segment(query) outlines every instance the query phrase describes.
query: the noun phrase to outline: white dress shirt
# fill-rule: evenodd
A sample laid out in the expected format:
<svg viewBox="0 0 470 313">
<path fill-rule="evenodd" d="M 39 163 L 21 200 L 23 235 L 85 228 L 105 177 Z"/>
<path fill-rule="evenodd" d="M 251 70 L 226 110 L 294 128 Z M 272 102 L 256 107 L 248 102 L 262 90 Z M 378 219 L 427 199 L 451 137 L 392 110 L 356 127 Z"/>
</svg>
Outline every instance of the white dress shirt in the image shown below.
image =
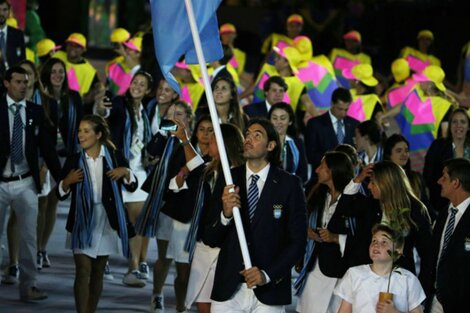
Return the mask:
<svg viewBox="0 0 470 313">
<path fill-rule="evenodd" d="M 24 98 L 22 101 L 16 102 L 7 94 L 6 99 L 7 99 L 8 111 L 9 124 L 10 144 L 11 144 L 13 133 L 13 126 L 14 122 L 15 110 L 14 104 L 16 103 L 20 104 L 20 112 L 21 118 L 23 125 L 23 130 L 24 130 L 26 125 L 26 101 Z M 11 168 L 11 154 L 9 158 L 8 158 L 2 175 L 5 177 L 17 176 L 19 175 L 26 174 L 30 170 L 26 159 L 25 152 L 26 135 L 24 131 L 23 132 L 23 159 L 21 163 L 15 165 L 15 173 L 12 173 Z M 31 119 L 28 123 L 32 123 Z"/>
</svg>

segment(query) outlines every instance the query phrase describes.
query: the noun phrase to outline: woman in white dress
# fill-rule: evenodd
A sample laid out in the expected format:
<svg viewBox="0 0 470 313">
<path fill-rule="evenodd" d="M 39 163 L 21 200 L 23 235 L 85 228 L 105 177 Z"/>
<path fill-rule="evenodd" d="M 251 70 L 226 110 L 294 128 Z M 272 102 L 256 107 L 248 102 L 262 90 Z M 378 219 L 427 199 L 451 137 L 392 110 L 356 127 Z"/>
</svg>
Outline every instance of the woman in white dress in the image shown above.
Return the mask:
<svg viewBox="0 0 470 313">
<path fill-rule="evenodd" d="M 110 126 L 113 141 L 129 162 L 130 168 L 136 176 L 138 181 L 138 188 L 135 193 L 123 192 L 123 198 L 131 224 L 135 225 L 136 220 L 142 210 L 147 193 L 140 188 L 147 177 L 147 173 L 143 163 L 145 156 L 145 147 L 152 137 L 150 120 L 142 103 L 143 98 L 151 92 L 152 78 L 147 72 L 139 71 L 134 76 L 131 81 L 129 89 L 124 96 L 119 96 L 112 99 L 112 107 L 109 112 L 103 111 L 105 117 L 107 114 L 107 120 Z M 130 241 L 131 253 L 131 257 L 129 263 L 128 271 L 123 278 L 123 284 L 135 287 L 145 287 L 145 282 L 149 277 L 149 268 L 147 264 L 147 252 L 149 239 L 138 235 Z"/>
<path fill-rule="evenodd" d="M 316 170 L 318 181 L 307 198 L 307 206 L 309 214 L 308 242 L 302 270 L 294 286 L 298 297 L 297 311 L 301 313 L 322 313 L 337 312 L 341 300 L 332 294 L 338 280 L 344 273 L 342 258 L 347 248 L 347 237 L 349 233 L 348 226 L 347 207 L 342 200 L 345 188 L 354 176 L 354 169 L 349 157 L 344 152 L 327 152 L 323 158 L 320 165 Z"/>
<path fill-rule="evenodd" d="M 109 129 L 104 119 L 95 115 L 84 116 L 78 129 L 78 137 L 81 151 L 68 157 L 63 169 L 63 179 L 59 182 L 58 195 L 60 200 L 64 200 L 71 192 L 72 196 L 70 211 L 67 220 L 66 228 L 71 234 L 71 247 L 74 253 L 75 271 L 74 291 L 76 308 L 79 313 L 90 313 L 95 312 L 102 290 L 105 266 L 109 255 L 119 253 L 118 235 L 121 240 L 122 251 L 128 256 L 128 238 L 133 235 L 133 228 L 128 228 L 128 223 L 122 199 L 121 185 L 129 191 L 135 190 L 137 186 L 135 179 L 128 167 L 127 161 L 115 148 L 109 139 L 110 135 Z"/>
</svg>

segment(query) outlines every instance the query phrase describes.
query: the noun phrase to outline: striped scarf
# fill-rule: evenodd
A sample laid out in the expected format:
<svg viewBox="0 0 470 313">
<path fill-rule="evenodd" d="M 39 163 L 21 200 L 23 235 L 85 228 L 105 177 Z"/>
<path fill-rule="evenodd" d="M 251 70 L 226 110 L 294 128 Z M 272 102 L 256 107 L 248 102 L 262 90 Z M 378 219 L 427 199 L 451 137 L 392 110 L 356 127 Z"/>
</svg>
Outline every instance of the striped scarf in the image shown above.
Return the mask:
<svg viewBox="0 0 470 313">
<path fill-rule="evenodd" d="M 167 142 L 161 159 L 156 170 L 154 172 L 149 195 L 146 199 L 141 213 L 138 217 L 135 226 L 136 232 L 140 235 L 148 237 L 156 237 L 158 216 L 163 203 L 163 197 L 166 190 L 168 171 L 168 167 L 173 151 L 177 137 L 171 136 Z"/>
<path fill-rule="evenodd" d="M 85 153 L 83 149 L 80 153 L 78 168 L 82 170 L 84 176 L 82 182 L 78 182 L 76 187 L 77 193 L 75 200 L 76 215 L 75 216 L 75 223 L 72 232 L 72 249 L 83 249 L 92 245 L 92 235 L 94 222 L 93 207 L 93 190 L 91 180 L 91 176 L 87 164 Z M 119 235 L 121 240 L 122 248 L 124 256 L 129 257 L 129 251 L 127 227 L 127 221 L 125 215 L 124 207 L 118 182 L 111 180 L 114 202 L 116 205 L 116 211 L 119 229 Z M 111 171 L 113 168 L 113 163 L 108 148 L 104 146 L 101 146 L 105 153 L 104 159 Z"/>
<path fill-rule="evenodd" d="M 126 108 L 126 117 L 124 131 L 124 135 L 123 152 L 126 159 L 130 160 L 133 156 L 131 152 L 132 138 L 133 134 L 132 133 L 132 126 L 131 117 L 129 112 Z M 143 144 L 146 145 L 150 140 L 152 136 L 149 119 L 146 111 L 143 108 L 141 111 L 141 116 L 143 120 L 144 128 L 144 133 Z"/>
<path fill-rule="evenodd" d="M 189 253 L 189 263 L 191 263 L 193 258 L 199 225 L 200 220 L 203 209 L 205 193 L 204 190 L 204 175 L 202 174 L 199 181 L 198 187 L 198 191 L 193 212 L 193 214 L 189 230 L 184 246 L 184 250 Z"/>
<path fill-rule="evenodd" d="M 90 247 L 92 243 L 93 217 L 93 191 L 90 173 L 87 164 L 85 151 L 81 150 L 77 168 L 83 170 L 83 180 L 77 183 L 76 186 L 77 194 L 75 198 L 75 223 L 72 232 L 72 249 L 83 249 L 86 247 Z"/>
<path fill-rule="evenodd" d="M 300 296 L 304 289 L 306 282 L 308 274 L 311 270 L 310 265 L 315 247 L 315 241 L 312 239 L 308 239 L 307 242 L 306 252 L 305 253 L 303 263 L 303 267 L 298 277 L 294 283 L 294 289 L 296 290 L 295 295 Z M 310 214 L 309 219 L 309 227 L 316 230 L 317 225 L 318 213 L 317 209 Z"/>
<path fill-rule="evenodd" d="M 117 181 L 110 179 L 113 193 L 114 202 L 116 205 L 116 213 L 118 222 L 119 232 L 123 254 L 127 258 L 130 256 L 127 227 L 127 222 L 125 210 L 123 202 L 120 188 Z M 112 159 L 109 151 L 107 147 L 103 146 L 105 154 L 105 160 L 107 163 L 110 170 L 114 170 Z"/>
<path fill-rule="evenodd" d="M 300 154 L 298 149 L 293 139 L 286 135 L 285 148 L 288 146 L 292 154 L 293 167 L 290 169 L 290 173 L 294 175 L 296 174 L 299 164 Z"/>
</svg>

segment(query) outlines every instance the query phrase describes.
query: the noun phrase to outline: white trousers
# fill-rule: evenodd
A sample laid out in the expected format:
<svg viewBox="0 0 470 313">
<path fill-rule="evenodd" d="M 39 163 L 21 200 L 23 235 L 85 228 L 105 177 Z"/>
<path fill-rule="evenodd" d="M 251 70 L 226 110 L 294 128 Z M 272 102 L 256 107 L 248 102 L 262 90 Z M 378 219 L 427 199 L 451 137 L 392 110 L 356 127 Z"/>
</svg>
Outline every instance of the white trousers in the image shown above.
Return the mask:
<svg viewBox="0 0 470 313">
<path fill-rule="evenodd" d="M 33 178 L 29 177 L 22 180 L 7 182 L 0 182 L 0 240 L 4 230 L 7 217 L 7 210 L 15 211 L 16 219 L 19 232 L 19 246 L 20 284 L 19 286 L 20 296 L 26 296 L 29 289 L 36 285 L 36 277 L 37 273 L 36 264 L 37 242 L 37 227 L 38 205 L 38 197 Z"/>
<path fill-rule="evenodd" d="M 211 310 L 212 313 L 285 313 L 285 308 L 283 305 L 277 306 L 273 306 L 267 305 L 262 303 L 257 299 L 253 290 L 248 288 L 246 284 L 242 283 L 240 288 L 234 295 L 231 299 L 223 302 L 212 301 Z"/>
</svg>

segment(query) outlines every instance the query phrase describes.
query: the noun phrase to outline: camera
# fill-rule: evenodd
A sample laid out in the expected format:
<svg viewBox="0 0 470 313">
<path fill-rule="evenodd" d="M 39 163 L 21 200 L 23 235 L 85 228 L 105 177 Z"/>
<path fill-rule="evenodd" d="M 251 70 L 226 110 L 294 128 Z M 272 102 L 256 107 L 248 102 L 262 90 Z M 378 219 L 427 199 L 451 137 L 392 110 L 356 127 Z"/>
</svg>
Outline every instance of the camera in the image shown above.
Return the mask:
<svg viewBox="0 0 470 313">
<path fill-rule="evenodd" d="M 103 98 L 103 103 L 106 108 L 111 108 L 112 106 L 111 98 L 107 95 Z"/>
<path fill-rule="evenodd" d="M 178 127 L 178 125 L 174 122 L 171 120 L 166 119 L 162 119 L 160 123 L 160 129 L 164 131 L 176 131 Z"/>
</svg>

